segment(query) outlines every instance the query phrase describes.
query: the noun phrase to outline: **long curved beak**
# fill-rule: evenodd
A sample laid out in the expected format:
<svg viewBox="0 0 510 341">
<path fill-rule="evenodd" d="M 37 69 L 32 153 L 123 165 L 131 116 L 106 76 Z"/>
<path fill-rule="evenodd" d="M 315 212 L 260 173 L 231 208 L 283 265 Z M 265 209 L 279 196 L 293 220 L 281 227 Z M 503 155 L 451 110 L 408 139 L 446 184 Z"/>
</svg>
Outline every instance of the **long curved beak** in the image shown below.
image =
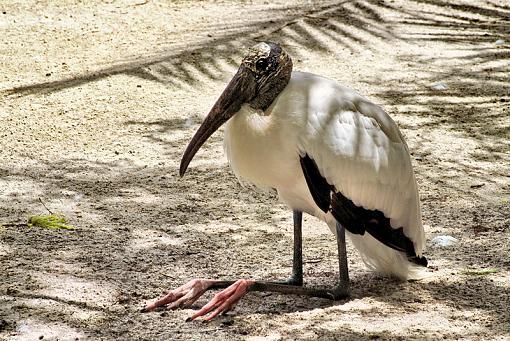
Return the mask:
<svg viewBox="0 0 510 341">
<path fill-rule="evenodd" d="M 250 101 L 256 93 L 256 81 L 252 71 L 242 65 L 234 76 L 218 99 L 189 143 L 182 157 L 180 165 L 180 177 L 184 175 L 189 164 L 198 150 L 204 143 L 219 127 L 226 122 L 240 110 L 242 105 Z"/>
</svg>

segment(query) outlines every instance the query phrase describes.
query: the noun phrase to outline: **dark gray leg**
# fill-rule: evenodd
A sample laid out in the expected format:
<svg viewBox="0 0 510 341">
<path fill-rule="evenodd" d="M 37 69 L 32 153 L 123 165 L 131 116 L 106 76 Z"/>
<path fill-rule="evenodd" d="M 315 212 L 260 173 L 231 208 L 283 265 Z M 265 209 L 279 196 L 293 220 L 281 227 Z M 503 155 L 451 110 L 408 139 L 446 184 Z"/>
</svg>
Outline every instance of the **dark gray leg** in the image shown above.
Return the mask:
<svg viewBox="0 0 510 341">
<path fill-rule="evenodd" d="M 347 258 L 346 245 L 345 232 L 345 228 L 341 224 L 337 222 L 336 226 L 337 238 L 338 255 L 339 265 L 339 282 L 336 288 L 332 292 L 335 299 L 343 298 L 349 295 L 349 279 Z"/>
<path fill-rule="evenodd" d="M 294 233 L 293 266 L 292 277 L 286 281 L 278 284 L 294 285 L 301 286 L 303 285 L 303 269 L 302 246 L 302 212 L 298 211 L 293 211 Z"/>
<path fill-rule="evenodd" d="M 247 290 L 254 291 L 269 291 L 292 294 L 326 298 L 336 300 L 347 297 L 349 294 L 349 283 L 348 268 L 346 247 L 345 234 L 345 229 L 338 222 L 336 227 L 337 231 L 337 241 L 339 265 L 339 281 L 337 285 L 334 289 L 318 289 L 306 288 L 298 286 L 277 284 L 264 282 L 256 282 Z"/>
<path fill-rule="evenodd" d="M 293 263 L 293 272 L 291 280 L 289 284 L 302 285 L 303 283 L 303 268 L 302 245 L 302 212 L 298 211 L 293 211 L 294 231 L 294 240 Z"/>
<path fill-rule="evenodd" d="M 283 283 L 255 281 L 247 291 L 261 291 L 276 292 L 290 294 L 303 295 L 326 298 L 336 300 L 349 296 L 349 281 L 345 233 L 345 229 L 337 222 L 337 242 L 339 266 L 339 281 L 336 287 L 332 289 L 321 289 L 305 288 L 300 285 L 294 285 L 290 282 L 297 277 L 296 274 L 299 274 L 302 282 L 302 265 L 301 238 L 298 244 L 295 238 L 295 246 L 298 245 L 299 252 L 294 248 L 294 260 L 293 277 L 288 281 Z M 218 281 L 210 288 L 222 288 L 230 286 L 235 281 Z M 299 234 L 301 237 L 301 212 L 294 213 L 295 222 L 299 220 L 299 224 L 295 224 L 295 237 L 296 235 L 297 226 L 299 226 Z"/>
<path fill-rule="evenodd" d="M 268 282 L 248 280 L 228 281 L 195 279 L 177 289 L 170 291 L 167 295 L 143 308 L 142 312 L 150 311 L 163 306 L 173 309 L 181 307 L 188 307 L 196 301 L 206 290 L 227 288 L 214 296 L 213 300 L 192 316 L 189 321 L 214 311 L 207 319 L 212 318 L 231 309 L 234 304 L 249 291 L 265 291 L 325 298 L 335 300 L 347 297 L 349 293 L 349 282 L 345 235 L 345 230 L 338 222 L 336 228 L 339 265 L 339 283 L 334 289 L 315 289 L 302 287 L 303 276 L 302 265 L 302 212 L 294 211 L 294 241 L 293 274 L 290 280 L 282 283 Z"/>
</svg>

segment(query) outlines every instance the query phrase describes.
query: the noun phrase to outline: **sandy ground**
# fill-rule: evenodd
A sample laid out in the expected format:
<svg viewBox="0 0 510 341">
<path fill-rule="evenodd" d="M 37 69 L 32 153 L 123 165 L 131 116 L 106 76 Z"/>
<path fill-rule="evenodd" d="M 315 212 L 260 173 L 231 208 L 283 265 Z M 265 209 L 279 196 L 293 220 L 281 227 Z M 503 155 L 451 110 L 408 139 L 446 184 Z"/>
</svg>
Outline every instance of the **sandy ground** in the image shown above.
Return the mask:
<svg viewBox="0 0 510 341">
<path fill-rule="evenodd" d="M 9 225 L 0 228 L 0 338 L 9 340 L 62 339 L 347 339 L 510 339 L 510 8 L 506 0 L 476 1 L 419 0 L 314 2 L 222 1 L 8 1 L 0 2 L 0 224 Z M 291 272 L 292 215 L 272 193 L 261 193 L 240 186 L 229 168 L 222 150 L 222 131 L 213 136 L 194 160 L 185 178 L 179 179 L 177 168 L 186 143 L 233 73 L 247 48 L 260 40 L 280 41 L 294 58 L 295 69 L 325 75 L 353 88 L 384 107 L 395 118 L 409 142 L 420 190 L 424 222 L 428 236 L 427 256 L 434 271 L 430 280 L 403 284 L 368 272 L 351 246 L 349 251 L 353 296 L 344 302 L 256 293 L 250 294 L 228 315 L 210 323 L 184 323 L 192 309 L 141 314 L 137 311 L 146 301 L 195 277 L 226 278 L 285 279 Z M 325 224 L 307 216 L 304 225 L 305 285 L 334 285 L 337 265 L 334 239 Z M 34 214 L 48 213 L 40 200 L 52 211 L 64 213 L 77 229 L 70 231 L 18 226 Z M 459 241 L 448 247 L 433 246 L 433 237 L 450 234 Z M 212 297 L 210 292 L 199 301 L 195 309 Z M 489 269 L 496 271 L 482 276 L 477 271 Z"/>
</svg>

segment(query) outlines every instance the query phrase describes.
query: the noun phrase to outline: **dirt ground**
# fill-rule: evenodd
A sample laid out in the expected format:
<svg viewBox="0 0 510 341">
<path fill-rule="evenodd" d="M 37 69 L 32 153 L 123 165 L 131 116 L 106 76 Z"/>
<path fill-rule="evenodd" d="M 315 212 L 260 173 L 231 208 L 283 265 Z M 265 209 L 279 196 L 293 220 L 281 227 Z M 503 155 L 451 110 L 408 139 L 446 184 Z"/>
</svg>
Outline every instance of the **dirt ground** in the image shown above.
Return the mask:
<svg viewBox="0 0 510 341">
<path fill-rule="evenodd" d="M 360 1 L 174 1 L 136 0 L 114 1 L 40 1 L 10 0 L 0 2 L 0 225 L 0 269 L 0 340 L 139 339 L 247 339 L 251 340 L 326 339 L 510 339 L 510 7 L 506 0 L 476 1 L 418 0 Z M 178 178 L 178 164 L 185 145 L 237 67 L 247 48 L 260 40 L 280 41 L 293 57 L 295 69 L 324 75 L 356 90 L 383 107 L 394 117 L 409 143 L 417 176 L 428 243 L 426 254 L 434 276 L 421 282 L 402 283 L 370 273 L 349 244 L 352 296 L 343 302 L 251 292 L 231 313 L 210 323 L 185 322 L 192 309 L 141 314 L 137 311 L 145 302 L 195 277 L 220 278 L 284 279 L 290 275 L 292 258 L 292 213 L 272 194 L 241 187 L 228 166 L 222 147 L 222 131 L 214 135 L 197 155 L 184 179 Z M 304 221 L 305 285 L 333 286 L 337 273 L 335 241 L 327 226 L 311 216 Z M 41 201 L 52 211 L 64 213 L 76 230 L 53 230 L 22 226 L 31 215 L 48 213 Z M 432 238 L 447 235 L 459 240 L 446 248 L 433 244 Z M 193 309 L 204 304 L 214 293 L 207 293 Z"/>
</svg>

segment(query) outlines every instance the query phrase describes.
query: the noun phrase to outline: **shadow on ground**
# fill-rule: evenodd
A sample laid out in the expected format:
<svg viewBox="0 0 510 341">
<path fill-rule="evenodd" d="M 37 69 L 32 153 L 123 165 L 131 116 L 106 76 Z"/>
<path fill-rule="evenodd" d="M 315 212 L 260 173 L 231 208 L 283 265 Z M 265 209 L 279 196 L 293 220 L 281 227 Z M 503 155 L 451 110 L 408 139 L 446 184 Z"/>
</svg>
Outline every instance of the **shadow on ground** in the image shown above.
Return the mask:
<svg viewBox="0 0 510 341">
<path fill-rule="evenodd" d="M 277 204 L 274 196 L 242 189 L 230 172 L 223 167 L 199 167 L 190 169 L 189 178 L 167 177 L 174 170 L 163 167 L 130 167 L 75 160 L 71 163 L 43 164 L 37 168 L 0 171 L 4 180 L 38 179 L 47 203 L 60 202 L 59 207 L 68 207 L 67 212 L 77 229 L 72 231 L 46 230 L 22 227 L 3 227 L 0 243 L 10 253 L 9 258 L 2 262 L 2 271 L 7 279 L 1 287 L 2 315 L 13 329 L 22 316 L 58 324 L 65 320 L 67 327 L 91 335 L 112 337 L 135 336 L 137 328 L 143 328 L 143 321 L 161 313 L 151 313 L 140 317 L 136 311 L 144 301 L 165 290 L 182 284 L 183 279 L 195 277 L 222 278 L 252 277 L 256 278 L 279 279 L 287 277 L 291 268 L 291 214 Z M 396 313 L 416 312 L 423 297 L 433 297 L 438 303 L 456 310 L 483 311 L 473 321 L 478 324 L 480 315 L 488 322 L 482 327 L 501 333 L 507 332 L 510 319 L 507 309 L 509 290 L 488 277 L 466 277 L 461 281 L 446 281 L 426 283 L 400 283 L 368 273 L 363 269 L 357 256 L 352 254 L 352 299 L 369 298 L 394 306 Z M 493 238 L 498 235 L 505 239 L 505 230 L 481 231 L 480 238 L 451 250 L 431 252 L 428 256 L 432 265 L 441 258 L 459 267 L 510 269 L 505 248 L 493 248 Z M 255 294 L 250 296 L 237 308 L 238 314 L 253 313 L 275 315 L 313 311 L 318 308 L 332 309 L 344 303 L 308 298 Z M 306 265 L 307 285 L 332 286 L 335 281 L 336 258 L 333 248 L 316 247 L 335 243 L 331 236 L 324 237 L 320 235 L 305 240 L 305 260 L 311 256 L 320 260 Z M 184 333 L 189 329 L 209 331 L 211 326 L 179 323 L 182 312 L 173 312 L 172 319 Z M 315 325 L 309 327 L 319 335 L 342 335 L 347 338 L 352 334 L 340 325 L 333 331 Z M 243 333 L 243 326 L 217 323 L 214 331 L 220 333 Z M 252 221 L 267 225 L 268 217 L 288 214 L 287 221 L 274 221 L 262 229 L 249 227 Z M 172 335 L 175 329 L 163 329 L 154 335 Z M 25 217 L 29 213 L 20 210 L 10 216 Z M 460 216 L 469 216 L 475 208 L 467 208 Z M 459 224 L 455 215 L 450 220 L 453 229 Z M 162 327 L 168 320 L 162 312 Z M 89 319 L 92 314 L 97 323 L 91 324 Z M 483 301 L 478 296 L 481 290 L 485 293 Z M 10 209 L 5 201 L 0 209 Z M 377 315 L 377 309 L 367 313 Z M 197 305 L 206 303 L 204 297 Z"/>
</svg>

